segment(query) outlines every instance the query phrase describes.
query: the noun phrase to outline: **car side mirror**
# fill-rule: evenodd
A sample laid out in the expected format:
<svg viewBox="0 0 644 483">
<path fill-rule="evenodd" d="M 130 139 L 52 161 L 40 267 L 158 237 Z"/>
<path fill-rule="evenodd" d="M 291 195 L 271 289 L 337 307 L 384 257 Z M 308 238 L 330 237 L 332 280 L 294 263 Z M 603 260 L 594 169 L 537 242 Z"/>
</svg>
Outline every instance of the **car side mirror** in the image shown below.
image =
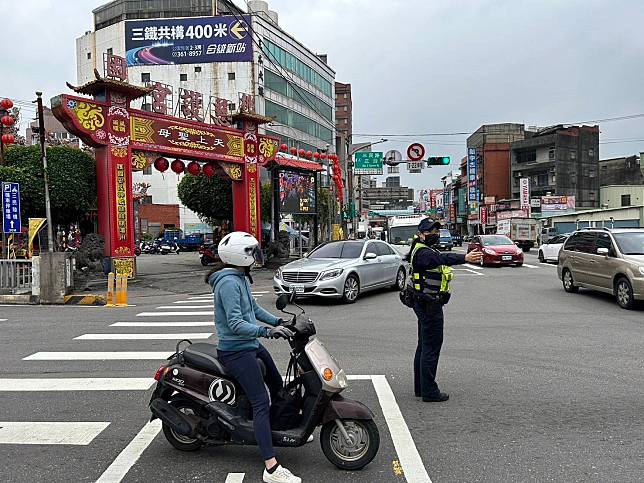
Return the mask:
<svg viewBox="0 0 644 483">
<path fill-rule="evenodd" d="M 604 247 L 596 249 L 596 253 L 599 255 L 602 255 L 606 257 L 610 256 L 609 255 L 610 250 L 607 248 L 602 248 Z"/>
<path fill-rule="evenodd" d="M 372 252 L 365 253 L 364 260 L 370 260 L 378 258 L 376 254 Z"/>
</svg>

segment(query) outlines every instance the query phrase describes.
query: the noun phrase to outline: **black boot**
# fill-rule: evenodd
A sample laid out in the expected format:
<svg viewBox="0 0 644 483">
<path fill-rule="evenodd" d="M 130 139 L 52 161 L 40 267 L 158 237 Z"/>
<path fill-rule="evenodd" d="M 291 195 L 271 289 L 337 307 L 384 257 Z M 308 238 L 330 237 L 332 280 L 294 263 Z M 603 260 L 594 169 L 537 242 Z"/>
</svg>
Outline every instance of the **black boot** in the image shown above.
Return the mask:
<svg viewBox="0 0 644 483">
<path fill-rule="evenodd" d="M 446 393 L 441 392 L 436 395 L 431 397 L 423 397 L 422 400 L 424 402 L 443 402 L 448 400 L 450 396 Z"/>
</svg>

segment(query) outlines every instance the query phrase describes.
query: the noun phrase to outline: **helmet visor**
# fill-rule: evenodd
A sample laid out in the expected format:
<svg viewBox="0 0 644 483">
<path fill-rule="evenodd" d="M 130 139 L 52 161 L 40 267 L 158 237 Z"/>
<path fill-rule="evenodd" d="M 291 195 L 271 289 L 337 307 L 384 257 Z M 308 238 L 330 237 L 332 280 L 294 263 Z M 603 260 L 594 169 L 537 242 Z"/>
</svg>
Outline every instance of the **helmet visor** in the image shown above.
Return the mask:
<svg viewBox="0 0 644 483">
<path fill-rule="evenodd" d="M 264 257 L 263 252 L 259 246 L 260 245 L 256 245 L 252 247 L 246 247 L 245 252 L 248 256 L 252 256 L 255 262 L 259 265 L 263 265 L 265 260 Z"/>
</svg>

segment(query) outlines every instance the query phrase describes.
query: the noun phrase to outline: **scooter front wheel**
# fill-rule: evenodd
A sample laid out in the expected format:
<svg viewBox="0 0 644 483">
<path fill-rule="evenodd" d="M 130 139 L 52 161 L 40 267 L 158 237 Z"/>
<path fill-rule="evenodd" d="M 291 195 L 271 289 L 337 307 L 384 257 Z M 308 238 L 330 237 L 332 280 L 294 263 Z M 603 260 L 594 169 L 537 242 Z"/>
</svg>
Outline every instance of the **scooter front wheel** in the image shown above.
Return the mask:
<svg viewBox="0 0 644 483">
<path fill-rule="evenodd" d="M 195 451 L 201 448 L 203 443 L 199 439 L 179 434 L 167 424 L 163 422 L 162 429 L 167 441 L 175 448 L 182 451 Z M 188 417 L 199 418 L 198 416 L 200 409 L 198 405 L 189 401 L 183 400 L 174 400 L 169 403 Z"/>
<path fill-rule="evenodd" d="M 378 452 L 380 441 L 378 428 L 373 420 L 364 420 L 345 419 L 336 421 L 330 421 L 323 425 L 320 436 L 321 448 L 327 459 L 337 467 L 346 470 L 357 470 L 361 469 L 372 461 Z M 340 423 L 344 429 L 340 428 Z"/>
</svg>

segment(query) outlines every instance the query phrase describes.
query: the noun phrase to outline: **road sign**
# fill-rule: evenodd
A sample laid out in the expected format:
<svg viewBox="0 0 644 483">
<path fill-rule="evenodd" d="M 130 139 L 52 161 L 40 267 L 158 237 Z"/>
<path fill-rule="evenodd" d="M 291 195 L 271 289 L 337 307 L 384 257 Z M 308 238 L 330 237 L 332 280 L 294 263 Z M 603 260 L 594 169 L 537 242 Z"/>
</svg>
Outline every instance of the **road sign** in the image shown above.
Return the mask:
<svg viewBox="0 0 644 483">
<path fill-rule="evenodd" d="M 385 153 L 384 160 L 385 164 L 389 165 L 390 166 L 395 166 L 399 164 L 402 160 L 402 155 L 399 151 L 395 150 L 391 150 Z"/>
<path fill-rule="evenodd" d="M 424 166 L 425 165 L 423 161 L 422 160 L 420 161 L 408 161 L 407 164 L 408 172 L 411 173 L 421 173 Z"/>
<path fill-rule="evenodd" d="M 353 171 L 357 175 L 383 175 L 383 152 L 356 152 Z"/>
<path fill-rule="evenodd" d="M 2 182 L 1 186 L 2 196 L 3 229 L 3 233 L 19 233 L 21 230 L 20 200 L 19 183 Z"/>
<path fill-rule="evenodd" d="M 423 145 L 419 143 L 413 143 L 407 147 L 407 154 L 408 158 L 412 161 L 417 161 L 422 160 L 425 154 L 425 149 Z"/>
</svg>

